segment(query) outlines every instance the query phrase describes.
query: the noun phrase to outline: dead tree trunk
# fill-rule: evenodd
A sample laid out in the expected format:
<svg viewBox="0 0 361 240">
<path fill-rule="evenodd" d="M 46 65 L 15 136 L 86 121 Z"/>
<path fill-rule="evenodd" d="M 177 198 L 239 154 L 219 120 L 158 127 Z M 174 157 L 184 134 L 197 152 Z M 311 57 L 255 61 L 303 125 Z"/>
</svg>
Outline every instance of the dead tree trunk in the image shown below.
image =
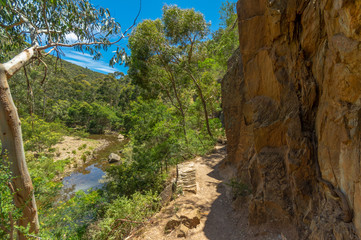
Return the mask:
<svg viewBox="0 0 361 240">
<path fill-rule="evenodd" d="M 30 48 L 25 50 L 10 61 L 4 64 L 0 64 L 0 136 L 3 152 L 9 160 L 11 164 L 11 170 L 14 178 L 12 184 L 15 190 L 14 198 L 14 202 L 17 207 L 22 209 L 23 214 L 18 223 L 21 226 L 27 227 L 26 226 L 30 225 L 30 232 L 37 233 L 39 229 L 38 217 L 32 182 L 27 167 L 23 144 L 21 126 L 20 120 L 9 89 L 8 80 L 22 67 L 29 61 L 34 54 L 34 48 Z M 24 235 L 19 232 L 17 237 L 20 239 L 27 239 Z"/>
</svg>

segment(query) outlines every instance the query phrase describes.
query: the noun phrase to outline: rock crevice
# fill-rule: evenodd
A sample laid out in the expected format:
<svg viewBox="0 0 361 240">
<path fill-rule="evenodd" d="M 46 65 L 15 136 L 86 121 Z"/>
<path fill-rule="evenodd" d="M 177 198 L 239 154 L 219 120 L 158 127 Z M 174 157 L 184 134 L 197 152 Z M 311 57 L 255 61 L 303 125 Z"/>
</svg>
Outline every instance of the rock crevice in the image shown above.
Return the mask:
<svg viewBox="0 0 361 240">
<path fill-rule="evenodd" d="M 222 82 L 223 105 L 228 146 L 227 163 L 237 168 L 237 177 L 250 186 L 253 191 L 249 203 L 249 224 L 264 224 L 277 221 L 280 225 L 294 224 L 299 228 L 299 239 L 359 239 L 361 232 L 360 132 L 361 118 L 361 3 L 357 1 L 343 0 L 322 0 L 318 1 L 292 0 L 255 1 L 239 0 L 237 6 L 239 25 L 240 47 L 229 61 L 227 73 Z"/>
</svg>

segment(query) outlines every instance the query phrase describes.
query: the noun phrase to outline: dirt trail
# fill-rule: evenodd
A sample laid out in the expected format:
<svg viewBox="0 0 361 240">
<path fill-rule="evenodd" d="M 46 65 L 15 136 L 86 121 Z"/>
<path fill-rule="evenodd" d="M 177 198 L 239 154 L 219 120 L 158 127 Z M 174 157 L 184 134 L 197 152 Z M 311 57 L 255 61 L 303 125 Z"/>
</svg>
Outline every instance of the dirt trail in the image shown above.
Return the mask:
<svg viewBox="0 0 361 240">
<path fill-rule="evenodd" d="M 226 155 L 225 146 L 217 146 L 213 154 L 193 160 L 195 164 L 197 184 L 197 194 L 188 193 L 179 197 L 161 210 L 162 211 L 153 217 L 150 223 L 138 232 L 137 236 L 130 239 L 160 240 L 162 239 L 166 240 L 177 239 L 176 230 L 168 234 L 164 234 L 165 225 L 183 208 L 193 208 L 198 209 L 201 214 L 200 223 L 197 227 L 189 230 L 185 239 L 196 240 L 201 240 L 205 239 L 216 240 L 238 240 L 243 239 L 247 240 L 270 239 L 287 239 L 283 235 L 271 233 L 258 228 L 256 233 L 248 227 L 247 210 L 235 211 L 232 208 L 232 201 L 229 187 L 224 182 L 221 175 L 220 164 Z"/>
</svg>

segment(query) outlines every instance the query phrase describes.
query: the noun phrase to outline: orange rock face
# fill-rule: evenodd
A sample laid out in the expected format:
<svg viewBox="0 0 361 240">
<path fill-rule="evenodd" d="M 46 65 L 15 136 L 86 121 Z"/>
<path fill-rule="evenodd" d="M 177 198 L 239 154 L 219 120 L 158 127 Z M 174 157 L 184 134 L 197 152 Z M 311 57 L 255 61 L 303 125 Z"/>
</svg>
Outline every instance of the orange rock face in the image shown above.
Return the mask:
<svg viewBox="0 0 361 240">
<path fill-rule="evenodd" d="M 272 221 L 281 224 L 294 224 L 299 228 L 299 239 L 358 239 L 361 235 L 361 54 L 361 2 L 354 0 L 320 0 L 316 1 L 296 0 L 238 0 L 240 48 L 229 61 L 228 72 L 222 82 L 223 105 L 227 138 L 228 163 L 237 168 L 238 177 L 251 186 L 253 190 L 249 206 L 250 211 L 249 220 L 250 224 L 264 224 Z"/>
</svg>

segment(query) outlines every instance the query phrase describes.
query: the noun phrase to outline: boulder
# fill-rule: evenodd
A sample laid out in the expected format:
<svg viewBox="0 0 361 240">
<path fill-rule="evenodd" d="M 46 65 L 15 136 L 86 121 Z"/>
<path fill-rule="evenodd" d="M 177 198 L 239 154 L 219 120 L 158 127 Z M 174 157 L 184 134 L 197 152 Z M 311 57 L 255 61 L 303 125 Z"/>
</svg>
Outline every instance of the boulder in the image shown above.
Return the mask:
<svg viewBox="0 0 361 240">
<path fill-rule="evenodd" d="M 125 139 L 124 135 L 120 134 L 118 136 L 118 140 L 121 141 L 123 141 Z"/>
<path fill-rule="evenodd" d="M 167 234 L 171 233 L 174 230 L 178 228 L 181 223 L 181 221 L 177 218 L 174 217 L 170 220 L 169 220 L 165 226 L 165 228 L 164 233 Z"/>
<path fill-rule="evenodd" d="M 177 217 L 181 220 L 181 223 L 185 226 L 190 229 L 196 228 L 200 223 L 200 213 L 198 209 L 192 209 L 184 208 L 177 213 Z"/>
<path fill-rule="evenodd" d="M 185 225 L 181 224 L 178 228 L 176 234 L 177 237 L 180 238 L 186 238 L 189 228 L 188 229 Z"/>
<path fill-rule="evenodd" d="M 111 153 L 108 158 L 108 162 L 111 163 L 119 162 L 121 160 L 120 156 L 114 153 Z"/>
<path fill-rule="evenodd" d="M 176 236 L 179 238 L 186 237 L 189 230 L 190 229 L 196 228 L 200 223 L 200 213 L 198 209 L 193 208 L 193 206 L 185 206 L 177 212 L 176 216 L 175 216 L 170 220 L 167 223 L 165 227 L 164 233 L 167 234 L 171 233 L 172 231 L 176 231 Z"/>
</svg>

